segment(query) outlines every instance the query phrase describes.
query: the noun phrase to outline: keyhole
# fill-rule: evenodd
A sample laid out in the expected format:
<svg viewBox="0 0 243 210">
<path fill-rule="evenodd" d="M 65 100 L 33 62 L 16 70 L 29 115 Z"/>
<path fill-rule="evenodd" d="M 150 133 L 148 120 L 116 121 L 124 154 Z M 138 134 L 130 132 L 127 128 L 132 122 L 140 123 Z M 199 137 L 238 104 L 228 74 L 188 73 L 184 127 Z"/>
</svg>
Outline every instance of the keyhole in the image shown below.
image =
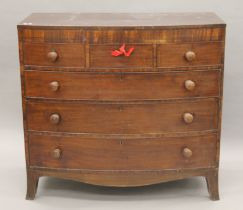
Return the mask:
<svg viewBox="0 0 243 210">
<path fill-rule="evenodd" d="M 119 111 L 122 112 L 123 110 L 123 106 L 119 106 Z"/>
<path fill-rule="evenodd" d="M 121 72 L 120 77 L 120 81 L 123 81 L 123 74 Z"/>
</svg>

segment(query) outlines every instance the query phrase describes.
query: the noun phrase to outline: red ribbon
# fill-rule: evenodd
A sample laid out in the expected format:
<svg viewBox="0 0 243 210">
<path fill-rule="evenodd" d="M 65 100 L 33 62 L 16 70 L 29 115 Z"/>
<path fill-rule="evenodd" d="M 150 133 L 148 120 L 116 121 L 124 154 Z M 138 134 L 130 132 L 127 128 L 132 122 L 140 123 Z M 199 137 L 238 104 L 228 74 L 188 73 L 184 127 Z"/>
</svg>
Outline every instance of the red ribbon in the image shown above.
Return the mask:
<svg viewBox="0 0 243 210">
<path fill-rule="evenodd" d="M 120 50 L 113 50 L 111 54 L 113 55 L 111 56 L 117 56 L 115 57 L 122 55 L 126 55 L 124 56 L 129 57 L 132 53 L 134 51 L 134 47 L 132 47 L 127 51 L 126 52 L 125 45 L 124 43 L 119 49 Z"/>
</svg>

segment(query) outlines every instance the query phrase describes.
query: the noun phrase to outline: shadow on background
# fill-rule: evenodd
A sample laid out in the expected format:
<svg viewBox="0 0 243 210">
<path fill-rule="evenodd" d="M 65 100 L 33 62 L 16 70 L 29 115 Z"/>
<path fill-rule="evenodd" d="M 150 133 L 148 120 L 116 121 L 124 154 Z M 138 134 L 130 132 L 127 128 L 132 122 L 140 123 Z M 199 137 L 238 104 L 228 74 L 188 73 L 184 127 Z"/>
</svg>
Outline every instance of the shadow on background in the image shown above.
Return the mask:
<svg viewBox="0 0 243 210">
<path fill-rule="evenodd" d="M 202 193 L 202 189 L 206 190 L 206 183 L 203 177 L 195 177 L 188 179 L 181 180 L 169 182 L 146 186 L 136 187 L 120 188 L 122 187 L 107 187 L 91 185 L 69 180 L 58 179 L 56 178 L 45 177 L 40 179 L 40 183 L 37 194 L 36 198 L 47 197 L 57 197 L 62 196 L 68 198 L 87 200 L 115 201 L 142 200 L 154 200 L 173 197 L 183 195 L 183 196 L 188 195 L 188 197 L 194 196 L 199 191 L 198 197 Z M 204 197 L 208 195 L 206 193 Z"/>
</svg>

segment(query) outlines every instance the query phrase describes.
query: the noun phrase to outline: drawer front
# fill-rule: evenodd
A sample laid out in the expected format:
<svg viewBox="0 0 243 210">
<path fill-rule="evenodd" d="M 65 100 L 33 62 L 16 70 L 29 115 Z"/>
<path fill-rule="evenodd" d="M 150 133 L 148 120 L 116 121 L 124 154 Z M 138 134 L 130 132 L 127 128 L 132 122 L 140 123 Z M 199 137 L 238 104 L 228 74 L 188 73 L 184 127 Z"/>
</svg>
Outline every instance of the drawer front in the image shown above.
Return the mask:
<svg viewBox="0 0 243 210">
<path fill-rule="evenodd" d="M 90 67 L 93 68 L 134 68 L 138 67 L 143 68 L 150 67 L 150 69 L 153 65 L 153 49 L 152 45 L 140 44 L 128 44 L 124 50 L 129 51 L 130 48 L 134 47 L 134 50 L 130 56 L 125 56 L 124 54 L 119 56 L 114 56 L 112 55 L 112 51 L 117 50 L 122 46 L 120 45 L 90 45 Z"/>
<path fill-rule="evenodd" d="M 166 73 L 116 73 L 112 74 L 108 73 L 88 73 L 52 72 L 30 71 L 25 71 L 26 91 L 26 97 L 42 98 L 65 99 L 103 100 L 144 100 L 176 98 L 219 96 L 220 71 L 209 71 Z"/>
<path fill-rule="evenodd" d="M 65 136 L 65 137 L 38 135 L 31 134 L 29 137 L 30 159 L 30 165 L 34 166 L 56 168 L 85 169 L 96 170 L 151 170 L 170 169 L 193 168 L 199 168 L 212 167 L 216 166 L 216 159 L 217 137 L 213 133 L 205 136 L 191 137 L 177 137 L 150 139 L 105 139 L 87 138 L 76 136 Z"/>
<path fill-rule="evenodd" d="M 85 63 L 85 59 L 84 46 L 81 44 L 55 44 L 35 43 L 25 43 L 24 46 L 24 64 L 27 65 L 40 66 L 61 67 L 84 67 Z"/>
<path fill-rule="evenodd" d="M 88 33 L 87 39 L 90 44 L 103 44 L 126 43 L 138 43 L 157 44 L 172 43 L 207 42 L 220 41 L 224 41 L 225 35 L 225 28 L 221 27 L 189 28 L 191 27 L 185 28 L 177 28 L 169 27 L 171 28 L 157 29 L 159 28 L 153 29 L 139 29 L 135 30 L 131 29 L 122 29 L 122 30 L 102 28 L 101 30 L 91 30 L 87 31 Z"/>
<path fill-rule="evenodd" d="M 83 43 L 85 39 L 84 32 L 82 29 L 66 29 L 62 28 L 62 29 L 55 28 L 55 30 L 53 27 L 48 29 L 32 28 L 27 28 L 23 30 L 23 34 L 22 34 L 24 43 L 25 42 L 34 43 Z"/>
<path fill-rule="evenodd" d="M 157 66 L 162 68 L 181 67 L 197 66 L 201 66 L 220 65 L 222 62 L 223 44 L 222 42 L 218 42 L 212 43 L 214 42 L 210 43 L 206 43 L 172 44 L 168 44 L 158 45 L 157 52 Z"/>
<path fill-rule="evenodd" d="M 77 103 L 65 102 L 61 103 L 53 102 L 49 103 L 28 101 L 27 106 L 27 121 L 29 130 L 45 131 L 89 133 L 125 134 L 155 133 L 172 132 L 181 132 L 217 129 L 218 123 L 217 111 L 218 109 L 218 99 L 206 99 L 204 100 L 184 101 L 170 102 L 172 101 L 160 102 L 136 103 L 125 103 L 121 104 L 111 103 L 102 103 L 96 104 L 91 102 L 81 103 Z"/>
</svg>

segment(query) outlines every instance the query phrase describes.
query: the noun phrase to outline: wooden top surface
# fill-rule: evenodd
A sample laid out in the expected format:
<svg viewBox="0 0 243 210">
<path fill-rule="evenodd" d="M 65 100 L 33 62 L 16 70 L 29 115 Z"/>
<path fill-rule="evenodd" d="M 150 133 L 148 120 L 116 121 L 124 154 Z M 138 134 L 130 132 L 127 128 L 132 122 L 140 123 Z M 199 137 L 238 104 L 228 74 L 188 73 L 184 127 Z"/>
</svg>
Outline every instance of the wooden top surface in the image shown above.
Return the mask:
<svg viewBox="0 0 243 210">
<path fill-rule="evenodd" d="M 219 18 L 216 14 L 212 13 L 78 13 L 33 13 L 21 22 L 18 26 L 21 27 L 25 26 L 26 27 L 79 27 L 130 27 L 134 28 L 147 27 L 185 27 L 192 26 L 190 27 L 209 26 L 226 26 L 223 20 Z"/>
</svg>

